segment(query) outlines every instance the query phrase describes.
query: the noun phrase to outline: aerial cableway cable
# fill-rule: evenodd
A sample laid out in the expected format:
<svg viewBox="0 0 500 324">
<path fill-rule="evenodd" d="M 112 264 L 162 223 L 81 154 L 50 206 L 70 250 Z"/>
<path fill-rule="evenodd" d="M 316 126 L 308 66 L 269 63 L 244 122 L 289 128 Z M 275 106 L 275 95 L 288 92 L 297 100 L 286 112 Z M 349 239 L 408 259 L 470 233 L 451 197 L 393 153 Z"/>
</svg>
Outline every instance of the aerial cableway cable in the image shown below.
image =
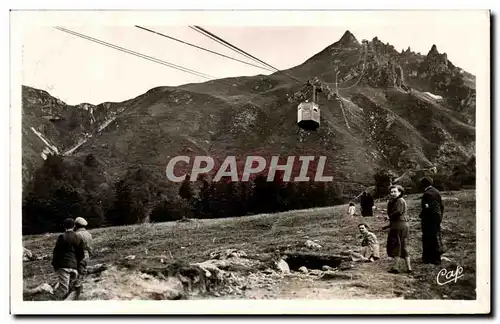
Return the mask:
<svg viewBox="0 0 500 324">
<path fill-rule="evenodd" d="M 248 57 L 269 67 L 276 70 L 276 72 L 280 72 L 296 81 L 300 83 L 305 84 L 306 82 L 280 70 L 273 66 L 261 60 L 226 41 L 220 37 L 201 27 L 197 26 L 189 26 L 193 29 L 214 40 L 224 45 L 225 46 L 229 47 L 239 53 Z M 366 63 L 367 48 L 365 44 L 365 53 L 364 57 L 363 68 L 360 76 L 356 83 L 346 88 L 339 88 L 343 90 L 349 89 L 353 87 L 358 84 L 361 79 L 363 75 Z M 343 105 L 343 102 L 340 102 L 340 106 L 347 128 L 351 129 L 350 128 L 349 124 L 346 117 Z M 338 94 L 338 89 L 336 89 L 336 93 Z"/>
<path fill-rule="evenodd" d="M 56 29 L 81 38 L 86 39 L 99 44 L 121 51 L 144 59 L 160 64 L 188 73 L 207 79 L 217 79 L 210 75 L 203 73 L 187 68 L 165 61 L 156 58 L 137 52 L 115 45 L 97 39 L 92 37 L 69 30 L 65 28 L 59 27 L 53 27 Z"/>
<path fill-rule="evenodd" d="M 365 46 L 365 53 L 362 68 L 360 75 L 357 81 L 352 85 L 348 87 L 343 88 L 339 88 L 337 89 L 344 90 L 350 89 L 352 88 L 358 84 L 363 76 L 364 76 L 365 66 L 366 68 L 366 62 L 368 50 L 366 43 Z"/>
<path fill-rule="evenodd" d="M 222 44 L 227 47 L 228 47 L 241 54 L 272 69 L 283 74 L 300 83 L 306 83 L 306 82 L 287 73 L 259 59 L 234 45 L 218 36 L 203 28 L 198 26 L 191 26 L 189 27 L 204 35 Z"/>
<path fill-rule="evenodd" d="M 221 55 L 225 57 L 258 67 L 273 72 L 270 69 L 283 73 L 296 80 L 301 83 L 305 82 L 287 74 L 272 66 L 241 50 L 235 46 L 225 41 L 221 38 L 200 27 L 196 26 L 195 27 L 189 26 L 189 27 L 211 39 L 216 41 L 238 53 L 243 55 L 259 63 L 269 66 L 269 68 L 259 66 L 224 55 L 184 41 L 140 26 L 135 25 L 135 27 L 145 30 L 188 45 L 210 52 L 217 55 Z M 254 94 L 251 98 L 241 105 L 242 106 L 252 101 L 256 96 L 261 96 L 263 92 L 259 92 Z M 220 80 L 216 81 L 232 86 L 230 83 Z"/>
<path fill-rule="evenodd" d="M 193 26 L 188 27 L 203 35 L 220 44 L 236 52 L 237 53 L 242 55 L 250 59 L 255 62 L 260 64 L 261 63 L 250 56 L 237 49 L 220 38 L 215 36 L 213 36 L 204 31 L 200 29 L 198 29 Z M 278 69 L 272 68 L 271 68 L 275 73 Z"/>
<path fill-rule="evenodd" d="M 310 82 L 306 82 L 295 77 L 285 72 L 280 70 L 273 66 L 265 62 L 246 52 L 241 49 L 218 36 L 203 28 L 198 26 L 189 26 L 194 30 L 220 43 L 225 46 L 230 48 L 239 53 L 254 60 L 255 61 L 263 64 L 283 74 L 300 83 L 305 84 L 307 83 L 310 84 Z M 365 47 L 365 53 L 362 72 L 359 78 L 356 83 L 346 88 L 340 88 L 343 90 L 349 89 L 355 86 L 360 81 L 365 69 L 367 52 L 367 47 Z M 351 129 L 346 117 L 342 101 L 340 101 L 340 106 L 347 128 Z M 338 94 L 338 89 L 336 89 L 336 93 Z"/>
<path fill-rule="evenodd" d="M 220 53 L 213 51 L 197 45 L 187 42 L 184 41 L 180 39 L 170 36 L 164 34 L 147 28 L 141 26 L 135 25 L 135 27 L 164 37 L 184 44 L 206 51 L 210 53 L 224 57 L 233 60 L 237 61 L 241 63 L 266 70 L 271 72 L 275 72 L 272 69 L 258 65 L 248 62 Z"/>
<path fill-rule="evenodd" d="M 210 81 L 215 81 L 232 86 L 234 85 L 222 80 L 213 80 L 217 78 L 216 77 L 190 69 L 168 62 L 137 52 L 109 43 L 100 40 L 86 35 L 75 32 L 65 28 L 59 27 L 53 27 L 56 29 L 75 36 L 100 44 L 120 51 L 129 54 L 160 64 L 188 73 L 207 79 L 213 79 Z M 247 100 L 242 104 L 237 106 L 243 106 L 247 104 L 252 101 L 256 97 L 262 95 L 264 91 L 262 92 L 256 93 L 248 100 Z M 278 71 L 297 81 L 303 84 L 307 83 L 290 75 L 282 71 Z M 267 63 L 263 62 L 252 56 L 255 59 L 267 65 Z M 235 52 L 240 49 L 234 48 Z M 271 68 L 275 68 L 269 65 Z M 253 90 L 250 92 L 254 92 Z"/>
<path fill-rule="evenodd" d="M 209 75 L 190 69 L 168 62 L 140 53 L 133 51 L 127 49 L 116 45 L 111 44 L 83 34 L 78 33 L 65 28 L 59 27 L 53 27 L 56 29 L 78 37 L 89 40 L 96 43 L 130 54 L 156 63 L 160 64 L 188 73 L 208 79 L 212 81 L 220 82 L 229 86 L 234 86 L 230 83 L 225 81 Z M 257 97 L 262 95 L 266 91 L 258 92 L 257 93 L 253 90 L 250 91 L 255 93 L 251 98 L 238 106 L 243 106 L 247 104 Z"/>
<path fill-rule="evenodd" d="M 218 55 L 221 55 L 230 59 L 232 59 L 264 69 L 265 69 L 272 72 L 273 70 L 247 62 L 238 60 L 234 58 L 209 50 L 206 49 L 198 46 L 163 34 L 143 27 L 139 26 L 136 25 L 135 27 L 148 31 L 183 43 L 189 45 L 205 50 Z M 236 51 L 236 50 L 228 45 L 224 44 L 224 43 L 201 31 L 199 31 L 199 32 L 212 39 L 218 42 L 231 49 Z M 263 92 L 258 92 L 253 95 L 250 99 L 245 102 L 242 106 L 252 101 L 255 97 L 260 96 L 261 96 Z M 230 86 L 232 86 L 233 85 L 226 82 L 219 79 L 219 80 L 216 81 L 226 84 Z M 280 72 L 276 68 L 272 68 L 277 71 Z M 250 58 L 255 61 L 256 60 L 251 57 Z M 196 29 L 190 26 L 192 28 L 196 31 Z M 253 89 L 252 92 L 256 92 Z M 237 52 L 241 54 L 243 53 Z"/>
<path fill-rule="evenodd" d="M 335 91 L 338 95 L 338 90 L 347 90 L 352 88 L 358 84 L 361 80 L 364 75 L 366 66 L 368 52 L 372 53 L 376 53 L 376 52 L 372 50 L 368 50 L 366 43 L 363 47 L 364 49 L 364 53 L 363 58 L 363 62 L 362 69 L 356 82 L 353 84 L 347 87 L 338 87 L 338 75 L 341 71 L 337 71 L 337 73 L 335 77 L 335 82 L 324 82 L 326 85 L 331 86 L 335 85 Z M 348 82 L 351 80 L 347 80 L 340 83 L 343 84 Z M 361 62 L 361 55 L 360 57 L 357 63 Z"/>
</svg>

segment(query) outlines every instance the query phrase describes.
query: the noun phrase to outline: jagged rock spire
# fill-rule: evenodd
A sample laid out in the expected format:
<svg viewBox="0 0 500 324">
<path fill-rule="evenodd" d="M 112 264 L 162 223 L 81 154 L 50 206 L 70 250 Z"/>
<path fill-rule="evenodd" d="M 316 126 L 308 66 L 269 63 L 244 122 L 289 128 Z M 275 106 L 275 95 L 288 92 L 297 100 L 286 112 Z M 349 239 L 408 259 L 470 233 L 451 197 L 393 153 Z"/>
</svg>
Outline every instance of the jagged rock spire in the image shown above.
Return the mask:
<svg viewBox="0 0 500 324">
<path fill-rule="evenodd" d="M 437 51 L 437 46 L 434 44 L 433 44 L 428 54 L 428 55 L 432 53 L 433 54 L 439 54 L 438 49 Z"/>
<path fill-rule="evenodd" d="M 359 42 L 353 34 L 348 30 L 346 30 L 346 31 L 341 38 L 335 45 L 346 46 L 353 45 L 357 45 L 361 44 Z"/>
</svg>

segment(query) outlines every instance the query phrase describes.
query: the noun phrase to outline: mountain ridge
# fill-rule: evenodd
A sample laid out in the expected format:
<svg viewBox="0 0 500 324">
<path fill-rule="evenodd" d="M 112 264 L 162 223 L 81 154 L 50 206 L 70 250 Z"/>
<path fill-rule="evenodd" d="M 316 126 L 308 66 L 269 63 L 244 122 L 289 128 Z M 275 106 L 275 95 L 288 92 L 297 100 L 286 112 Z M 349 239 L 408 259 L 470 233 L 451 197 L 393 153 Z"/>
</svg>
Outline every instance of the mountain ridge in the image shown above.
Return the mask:
<svg viewBox="0 0 500 324">
<path fill-rule="evenodd" d="M 475 150 L 475 77 L 452 64 L 445 54 L 439 53 L 434 43 L 427 55 L 420 55 L 408 49 L 398 52 L 393 46 L 374 37 L 371 42 L 364 40 L 360 44 L 352 33 L 346 31 L 340 40 L 328 46 L 299 65 L 270 75 L 259 75 L 248 77 L 232 77 L 178 86 L 157 86 L 134 98 L 118 103 L 103 103 L 95 106 L 84 103 L 69 107 L 46 92 L 23 85 L 23 180 L 29 181 L 30 175 L 42 161 L 42 144 L 27 130 L 32 126 L 43 134 L 61 151 L 66 151 L 83 141 L 73 154 L 77 158 L 91 153 L 106 161 L 111 173 L 117 177 L 130 165 L 149 165 L 163 173 L 169 157 L 178 154 L 215 156 L 220 159 L 232 154 L 243 157 L 249 154 L 280 155 L 325 155 L 330 160 L 326 170 L 335 174 L 336 181 L 370 183 L 371 175 L 379 168 L 402 170 L 409 167 L 423 168 L 438 164 L 443 169 L 450 163 L 467 159 Z M 311 97 L 311 88 L 290 79 L 285 73 L 305 81 L 311 81 L 324 91 L 318 96 L 322 117 L 320 129 L 311 134 L 296 127 L 296 108 L 299 102 Z M 339 86 L 338 95 L 335 86 L 337 77 Z"/>
</svg>

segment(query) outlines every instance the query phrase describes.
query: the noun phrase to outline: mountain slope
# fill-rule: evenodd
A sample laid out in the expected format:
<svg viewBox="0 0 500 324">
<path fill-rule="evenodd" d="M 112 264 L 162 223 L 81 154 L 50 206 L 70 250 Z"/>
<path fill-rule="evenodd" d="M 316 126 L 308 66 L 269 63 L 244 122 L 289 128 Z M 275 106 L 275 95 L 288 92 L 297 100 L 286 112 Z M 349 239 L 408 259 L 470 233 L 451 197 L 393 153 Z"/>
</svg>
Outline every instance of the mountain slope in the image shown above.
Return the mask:
<svg viewBox="0 0 500 324">
<path fill-rule="evenodd" d="M 324 173 L 349 186 L 370 185 L 375 169 L 382 167 L 400 171 L 409 168 L 424 168 L 436 165 L 440 169 L 449 167 L 454 161 L 465 161 L 475 151 L 475 77 L 450 63 L 446 54 L 440 54 L 434 45 L 426 56 L 407 50 L 399 53 L 392 46 L 377 39 L 360 42 L 347 30 L 341 39 L 301 64 L 284 72 L 305 82 L 298 82 L 283 73 L 221 79 L 176 87 L 157 87 L 136 98 L 120 103 L 106 103 L 94 107 L 89 105 L 67 106 L 44 93 L 41 102 L 34 100 L 42 95 L 37 90 L 23 87 L 23 134 L 24 165 L 35 165 L 34 161 L 42 146 L 27 129 L 33 125 L 62 152 L 81 142 L 81 146 L 70 153 L 78 157 L 91 153 L 105 161 L 109 173 L 117 177 L 129 166 L 143 165 L 163 174 L 170 158 L 177 155 L 210 155 L 220 163 L 229 155 L 236 155 L 241 165 L 248 154 L 269 157 L 273 155 L 290 156 L 310 155 L 327 157 Z M 311 97 L 312 89 L 306 85 L 305 81 L 311 81 L 324 91 L 317 98 L 321 109 L 321 127 L 313 133 L 297 128 L 297 104 Z M 46 117 L 46 107 L 50 107 L 50 116 L 63 116 L 61 121 Z M 338 101 L 335 93 L 335 79 L 339 84 Z M 178 168 L 177 172 L 188 170 L 188 165 Z M 29 178 L 28 166 L 24 177 Z M 296 164 L 296 173 L 301 164 Z"/>
</svg>

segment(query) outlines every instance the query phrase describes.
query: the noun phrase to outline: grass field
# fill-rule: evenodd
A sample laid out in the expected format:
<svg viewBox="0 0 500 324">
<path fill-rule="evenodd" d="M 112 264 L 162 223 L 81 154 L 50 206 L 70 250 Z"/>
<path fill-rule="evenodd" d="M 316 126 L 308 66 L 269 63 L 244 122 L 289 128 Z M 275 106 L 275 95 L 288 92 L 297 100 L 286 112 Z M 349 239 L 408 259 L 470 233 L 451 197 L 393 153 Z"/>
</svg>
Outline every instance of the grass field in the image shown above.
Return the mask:
<svg viewBox="0 0 500 324">
<path fill-rule="evenodd" d="M 157 266 L 174 261 L 199 262 L 207 260 L 211 251 L 227 248 L 232 248 L 245 251 L 249 255 L 263 255 L 276 251 L 301 252 L 308 250 L 303 243 L 307 240 L 316 240 L 321 246 L 320 253 L 337 255 L 348 250 L 358 250 L 361 242 L 357 226 L 361 222 L 366 222 L 379 239 L 382 257 L 377 263 L 353 263 L 353 267 L 331 280 L 320 279 L 311 272 L 307 274 L 293 271 L 285 276 L 274 273 L 264 274 L 258 269 L 237 275 L 246 279 L 250 277 L 266 285 L 256 285 L 237 295 L 225 296 L 209 296 L 209 298 L 320 298 L 325 299 L 350 298 L 458 299 L 476 299 L 476 231 L 475 190 L 443 193 L 445 212 L 443 224 L 443 238 L 446 249 L 445 255 L 449 260 L 437 267 L 423 265 L 420 260 L 421 254 L 421 234 L 418 216 L 420 206 L 419 195 L 406 196 L 411 220 L 410 245 L 413 264 L 413 274 L 389 274 L 390 261 L 385 252 L 387 230 L 380 230 L 386 223 L 383 218 L 386 205 L 385 201 L 377 202 L 374 217 L 364 218 L 358 216 L 351 218 L 345 217 L 346 205 L 340 206 L 234 218 L 192 221 L 183 223 L 176 222 L 105 228 L 91 230 L 96 252 L 90 264 L 104 263 L 110 265 L 120 262 L 130 255 L 134 255 L 133 263 Z M 57 234 L 23 237 L 24 246 L 40 257 L 45 255 L 45 259 L 24 262 L 23 275 L 25 288 L 31 288 L 45 282 L 53 283 L 55 279 L 50 263 L 50 257 Z M 441 269 L 455 270 L 457 266 L 462 266 L 465 275 L 456 282 L 441 286 L 436 283 L 436 276 Z M 109 275 L 106 280 L 94 279 L 90 286 L 106 290 L 111 282 Z M 127 299 L 133 297 L 116 296 L 111 298 Z M 148 298 L 141 295 L 137 292 L 136 298 Z M 156 281 L 156 287 L 162 284 Z"/>
</svg>

